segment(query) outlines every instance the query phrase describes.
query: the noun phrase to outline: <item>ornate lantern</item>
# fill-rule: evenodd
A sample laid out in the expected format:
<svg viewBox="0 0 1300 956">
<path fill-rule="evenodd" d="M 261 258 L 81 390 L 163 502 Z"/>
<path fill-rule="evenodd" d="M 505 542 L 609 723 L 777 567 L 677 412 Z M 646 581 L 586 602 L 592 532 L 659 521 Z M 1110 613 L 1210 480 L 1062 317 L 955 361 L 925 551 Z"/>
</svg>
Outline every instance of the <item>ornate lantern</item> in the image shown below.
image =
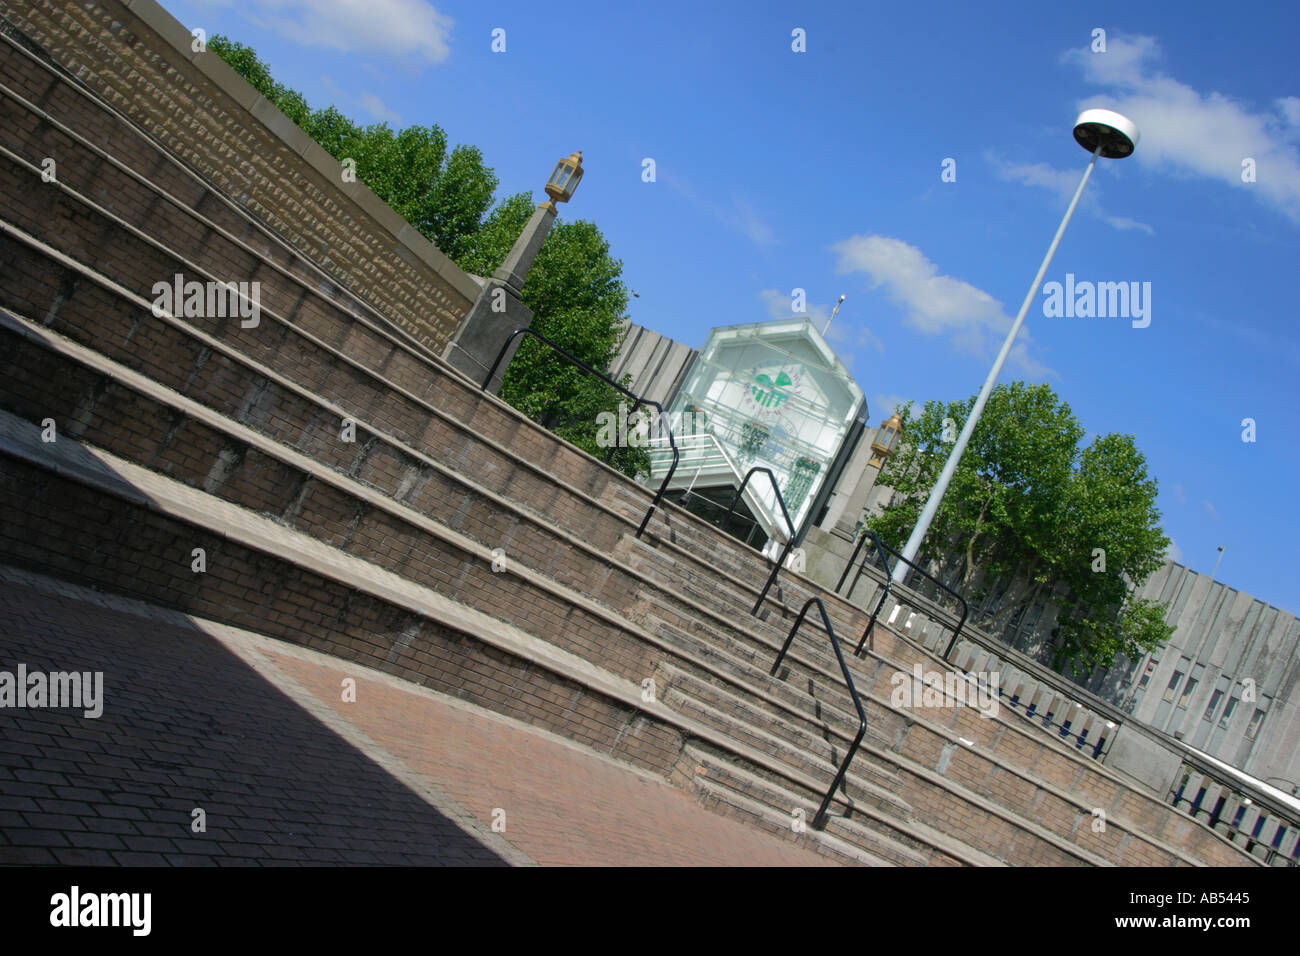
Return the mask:
<svg viewBox="0 0 1300 956">
<path fill-rule="evenodd" d="M 567 158 L 559 160 L 544 188 L 550 199 L 541 205 L 554 211 L 556 202 L 566 202 L 570 200 L 583 174 L 581 151 L 576 151 Z"/>
</svg>

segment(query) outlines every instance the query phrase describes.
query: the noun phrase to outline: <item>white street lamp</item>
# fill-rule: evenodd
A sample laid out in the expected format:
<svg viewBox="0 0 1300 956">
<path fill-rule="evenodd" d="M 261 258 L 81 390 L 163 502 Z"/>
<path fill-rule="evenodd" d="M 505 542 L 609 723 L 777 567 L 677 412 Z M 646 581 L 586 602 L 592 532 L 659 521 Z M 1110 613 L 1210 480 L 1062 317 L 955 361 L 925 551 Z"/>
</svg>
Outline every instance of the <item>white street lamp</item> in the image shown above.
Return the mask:
<svg viewBox="0 0 1300 956">
<path fill-rule="evenodd" d="M 1105 109 L 1087 109 L 1078 116 L 1073 132 L 1074 137 L 1092 156 L 1011 328 L 989 373 L 952 451 L 902 552 L 902 557 L 908 561 L 914 560 L 1009 353 L 1069 222 L 1098 157 L 1121 158 L 1131 155 L 1140 139 L 1135 123 L 1120 114 Z M 901 583 L 908 569 L 905 561 L 897 561 L 892 576 L 894 582 Z"/>
<path fill-rule="evenodd" d="M 822 331 L 822 335 L 825 336 L 839 309 L 846 297 L 845 294 L 841 294 L 827 322 Z"/>
</svg>

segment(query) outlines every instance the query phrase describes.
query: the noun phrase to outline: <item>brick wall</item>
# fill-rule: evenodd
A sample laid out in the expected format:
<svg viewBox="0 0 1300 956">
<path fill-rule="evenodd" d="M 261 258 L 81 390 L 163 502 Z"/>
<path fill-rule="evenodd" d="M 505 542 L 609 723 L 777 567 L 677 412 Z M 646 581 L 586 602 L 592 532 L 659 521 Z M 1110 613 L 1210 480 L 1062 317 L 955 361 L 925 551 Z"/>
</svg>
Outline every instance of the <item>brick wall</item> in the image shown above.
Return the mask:
<svg viewBox="0 0 1300 956">
<path fill-rule="evenodd" d="M 72 4 L 51 0 L 23 4 L 0 0 L 0 14 L 42 47 L 58 62 L 226 195 L 331 274 L 341 284 L 440 355 L 472 303 L 478 285 L 378 199 L 362 183 L 342 183 L 339 165 L 213 54 L 190 52 L 191 34 L 153 2 Z"/>
</svg>

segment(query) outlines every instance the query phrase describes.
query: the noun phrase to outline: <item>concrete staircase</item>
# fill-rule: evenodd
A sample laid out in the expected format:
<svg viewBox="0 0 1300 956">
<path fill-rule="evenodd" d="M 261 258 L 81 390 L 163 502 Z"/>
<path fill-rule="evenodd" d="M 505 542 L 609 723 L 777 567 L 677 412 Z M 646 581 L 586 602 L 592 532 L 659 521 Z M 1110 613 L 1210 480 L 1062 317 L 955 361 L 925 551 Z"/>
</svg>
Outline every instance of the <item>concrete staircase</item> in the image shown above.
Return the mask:
<svg viewBox="0 0 1300 956">
<path fill-rule="evenodd" d="M 1255 861 L 1218 835 L 1011 715 L 984 718 L 970 708 L 900 710 L 889 703 L 896 674 L 948 666 L 904 637 L 878 626 L 874 650 L 851 664 L 870 729 L 820 833 L 811 818 L 857 729 L 851 702 L 823 629 L 809 618 L 775 678 L 767 673 L 803 601 L 820 596 L 845 646 L 857 642 L 868 615 L 798 576 L 784 572 L 759 618 L 748 613 L 770 569 L 761 556 L 673 505 L 664 505 L 640 540 L 634 534 L 652 494 L 543 430 L 468 381 L 304 257 L 50 61 L 0 34 L 0 495 L 0 559 L 204 616 L 371 666 L 543 727 L 669 779 L 720 812 L 806 844 L 839 861 L 872 865 L 1247 865 Z M 154 285 L 187 280 L 258 282 L 261 310 L 255 327 L 236 315 L 156 314 Z M 57 182 L 41 179 L 43 158 L 57 158 Z"/>
</svg>

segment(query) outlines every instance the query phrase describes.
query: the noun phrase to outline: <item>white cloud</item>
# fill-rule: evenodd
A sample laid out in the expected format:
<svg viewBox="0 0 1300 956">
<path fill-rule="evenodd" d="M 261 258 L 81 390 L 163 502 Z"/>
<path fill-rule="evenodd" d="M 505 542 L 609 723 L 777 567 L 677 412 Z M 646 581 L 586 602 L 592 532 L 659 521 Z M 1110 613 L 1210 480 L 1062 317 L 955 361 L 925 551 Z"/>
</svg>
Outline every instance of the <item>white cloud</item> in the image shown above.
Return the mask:
<svg viewBox="0 0 1300 956">
<path fill-rule="evenodd" d="M 1173 488 L 1175 499 L 1178 503 L 1186 503 L 1190 500 L 1181 484 L 1174 484 Z"/>
<path fill-rule="evenodd" d="M 1143 223 L 1127 217 L 1103 215 L 1100 217 L 1108 224 L 1120 230 L 1139 230 L 1144 232 L 1149 235 L 1155 235 L 1155 230 L 1149 224 Z"/>
<path fill-rule="evenodd" d="M 344 90 L 329 75 L 322 75 L 319 80 L 335 99 L 335 106 L 358 106 L 376 120 L 385 121 L 395 128 L 400 128 L 402 121 L 401 115 L 388 108 L 376 94 L 366 91 L 355 94 Z"/>
<path fill-rule="evenodd" d="M 874 416 L 884 420 L 909 403 L 915 404 L 911 400 L 895 394 L 876 394 L 873 398 L 872 408 Z"/>
<path fill-rule="evenodd" d="M 356 98 L 359 105 L 375 119 L 379 121 L 385 121 L 395 128 L 400 127 L 402 122 L 401 115 L 388 108 L 377 95 L 369 92 L 363 92 Z"/>
<path fill-rule="evenodd" d="M 731 195 L 731 209 L 722 208 L 720 214 L 721 220 L 746 236 L 757 245 L 764 246 L 773 243 L 775 238 L 773 230 L 759 215 L 747 200 L 737 195 Z"/>
<path fill-rule="evenodd" d="M 857 349 L 866 349 L 884 355 L 885 347 L 883 342 L 867 325 L 850 318 L 842 306 L 833 323 L 825 332 L 825 339 L 831 344 L 836 355 L 847 369 L 854 369 Z M 806 312 L 800 313 L 792 311 L 792 297 L 776 289 L 766 289 L 758 293 L 772 319 L 807 318 L 819 332 L 825 329 L 833 311 L 833 305 L 804 302 Z"/>
<path fill-rule="evenodd" d="M 238 8 L 251 21 L 305 46 L 316 46 L 352 53 L 365 53 L 408 58 L 420 63 L 440 63 L 450 55 L 450 39 L 454 21 L 424 0 L 249 0 Z"/>
<path fill-rule="evenodd" d="M 764 289 L 759 294 L 771 318 L 776 319 L 808 318 L 819 332 L 825 328 L 833 310 L 833 305 L 805 302 L 806 313 L 792 312 L 792 297 L 774 289 Z M 828 342 L 849 348 L 867 348 L 882 354 L 886 351 L 883 341 L 871 330 L 861 323 L 847 317 L 842 306 L 835 320 L 824 336 Z M 851 364 L 853 353 L 836 350 L 845 365 Z"/>
<path fill-rule="evenodd" d="M 1000 302 L 986 292 L 960 279 L 940 274 L 937 267 L 917 248 L 899 239 L 877 235 L 857 235 L 831 246 L 839 257 L 837 272 L 865 272 L 874 288 L 883 288 L 891 300 L 903 308 L 909 325 L 926 335 L 945 335 L 955 348 L 981 356 L 994 353 L 1013 323 Z M 1031 377 L 1039 378 L 1055 373 L 1028 354 L 1033 337 L 1023 325 L 1007 360 Z"/>
<path fill-rule="evenodd" d="M 725 226 L 743 235 L 759 247 L 766 247 L 776 242 L 774 231 L 745 197 L 732 193 L 725 204 L 700 195 L 689 181 L 673 172 L 661 169 L 657 172 L 660 179 L 698 208 Z"/>
<path fill-rule="evenodd" d="M 992 151 L 987 151 L 984 158 L 994 167 L 996 175 L 1001 179 L 1047 189 L 1056 195 L 1063 209 L 1068 204 L 1078 186 L 1082 173 L 1081 169 L 1068 170 L 1055 168 L 1043 163 L 1019 164 L 1006 161 Z M 1137 229 L 1154 236 L 1154 230 L 1150 225 L 1125 217 L 1107 215 L 1100 209 L 1099 200 L 1100 191 L 1094 179 L 1089 184 L 1081 198 L 1080 205 L 1090 213 L 1115 228 L 1123 230 Z"/>
<path fill-rule="evenodd" d="M 1210 500 L 1206 499 L 1204 502 L 1204 506 L 1211 517 L 1217 520 L 1220 517 L 1214 505 Z"/>
<path fill-rule="evenodd" d="M 1216 179 L 1235 188 L 1247 189 L 1296 222 L 1300 222 L 1300 151 L 1295 144 L 1300 132 L 1300 99 L 1291 95 L 1275 99 L 1272 111 L 1253 109 L 1217 92 L 1203 93 L 1158 71 L 1154 64 L 1160 57 L 1159 43 L 1152 36 L 1110 37 L 1106 54 L 1074 49 L 1064 54 L 1064 59 L 1080 67 L 1088 80 L 1113 92 L 1082 101 L 1081 107 L 1101 106 L 1123 113 L 1136 123 L 1142 137 L 1133 158 L 1147 166 Z M 1256 160 L 1256 182 L 1242 182 L 1242 163 L 1247 157 Z"/>
<path fill-rule="evenodd" d="M 1181 564 L 1185 564 L 1185 556 L 1180 546 L 1171 538 L 1169 546 L 1165 555 L 1171 560 Z"/>
</svg>

